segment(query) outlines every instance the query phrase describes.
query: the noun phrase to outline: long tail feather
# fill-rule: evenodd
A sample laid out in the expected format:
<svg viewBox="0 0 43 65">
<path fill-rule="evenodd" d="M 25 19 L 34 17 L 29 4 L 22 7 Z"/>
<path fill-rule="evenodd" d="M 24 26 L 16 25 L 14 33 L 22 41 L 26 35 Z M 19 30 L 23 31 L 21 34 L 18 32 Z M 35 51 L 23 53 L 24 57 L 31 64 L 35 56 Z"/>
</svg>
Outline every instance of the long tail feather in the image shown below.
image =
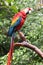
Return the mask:
<svg viewBox="0 0 43 65">
<path fill-rule="evenodd" d="M 11 65 L 12 55 L 14 47 L 14 37 L 12 35 L 11 42 L 10 49 L 8 54 L 7 65 Z"/>
</svg>

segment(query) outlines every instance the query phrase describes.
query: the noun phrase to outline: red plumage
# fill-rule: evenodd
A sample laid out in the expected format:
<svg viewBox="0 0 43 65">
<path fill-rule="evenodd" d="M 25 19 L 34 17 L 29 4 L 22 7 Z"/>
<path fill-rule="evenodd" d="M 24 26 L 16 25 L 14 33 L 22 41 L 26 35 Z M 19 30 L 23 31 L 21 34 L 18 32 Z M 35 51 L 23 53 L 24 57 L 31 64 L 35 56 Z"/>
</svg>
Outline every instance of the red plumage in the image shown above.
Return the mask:
<svg viewBox="0 0 43 65">
<path fill-rule="evenodd" d="M 13 20 L 17 17 L 17 18 L 20 17 L 22 18 L 20 23 L 16 28 L 16 30 L 19 30 L 22 26 L 23 25 L 26 18 L 26 13 L 24 11 L 20 11 L 22 12 L 19 12 L 16 14 L 15 15 L 12 20 Z M 12 21 L 12 22 L 13 22 L 14 21 Z"/>
<path fill-rule="evenodd" d="M 15 25 L 15 29 L 16 29 L 16 31 L 20 30 L 23 24 L 23 25 L 26 18 L 26 16 L 29 13 L 29 11 L 31 11 L 31 8 L 26 8 L 26 9 L 24 9 L 23 11 L 21 11 L 16 14 L 15 14 L 15 16 L 13 17 L 11 26 L 8 32 L 9 33 L 9 35 L 12 35 L 12 38 L 11 39 L 13 40 L 11 41 L 11 46 L 10 46 L 9 54 L 8 54 L 8 62 L 7 62 L 7 65 L 11 65 L 12 53 L 13 53 L 13 49 L 14 49 L 14 36 L 13 36 L 14 31 L 13 30 L 14 30 L 14 26 L 13 25 Z M 21 17 L 21 20 L 16 21 L 16 18 Z M 20 23 L 20 24 L 17 23 L 15 24 L 15 21 Z M 12 25 L 12 24 L 14 24 Z M 18 25 L 17 24 L 18 24 Z"/>
</svg>

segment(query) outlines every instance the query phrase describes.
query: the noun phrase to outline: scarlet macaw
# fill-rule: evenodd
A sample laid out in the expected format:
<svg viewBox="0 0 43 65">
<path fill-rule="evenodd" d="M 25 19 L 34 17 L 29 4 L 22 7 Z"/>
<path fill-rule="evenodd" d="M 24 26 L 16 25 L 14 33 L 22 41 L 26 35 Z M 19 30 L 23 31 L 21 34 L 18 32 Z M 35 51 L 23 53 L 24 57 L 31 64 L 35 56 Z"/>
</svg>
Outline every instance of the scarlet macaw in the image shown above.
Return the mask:
<svg viewBox="0 0 43 65">
<path fill-rule="evenodd" d="M 16 31 L 20 30 L 25 21 L 26 17 L 29 12 L 30 14 L 33 9 L 31 8 L 25 8 L 25 9 L 21 11 L 14 15 L 14 17 L 13 17 L 11 25 L 9 29 L 8 34 L 9 36 L 13 36 L 11 35 Z"/>
<path fill-rule="evenodd" d="M 21 29 L 21 28 L 25 21 L 26 17 L 29 12 L 30 14 L 33 9 L 31 8 L 27 8 L 23 10 L 14 15 L 14 17 L 13 17 L 11 25 L 8 31 L 8 35 L 11 36 L 12 36 L 11 39 L 10 50 L 9 49 L 8 60 L 7 65 L 10 65 L 11 63 L 12 55 L 14 47 L 14 38 L 13 33 Z"/>
</svg>

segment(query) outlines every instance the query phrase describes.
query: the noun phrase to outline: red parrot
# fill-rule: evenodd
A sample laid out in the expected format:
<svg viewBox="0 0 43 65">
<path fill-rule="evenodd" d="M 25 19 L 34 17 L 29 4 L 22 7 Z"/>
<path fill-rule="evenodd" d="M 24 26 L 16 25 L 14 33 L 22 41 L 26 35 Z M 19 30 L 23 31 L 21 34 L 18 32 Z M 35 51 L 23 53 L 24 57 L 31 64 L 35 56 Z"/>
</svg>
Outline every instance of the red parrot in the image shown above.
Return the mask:
<svg viewBox="0 0 43 65">
<path fill-rule="evenodd" d="M 11 25 L 8 31 L 8 36 L 12 36 L 11 39 L 10 50 L 9 51 L 8 58 L 7 65 L 11 65 L 12 53 L 13 53 L 14 45 L 14 37 L 13 33 L 14 33 L 19 30 L 20 30 L 24 23 L 27 15 L 29 12 L 30 14 L 33 9 L 31 8 L 25 8 L 25 9 L 21 11 L 14 15 L 14 17 L 13 17 Z"/>
<path fill-rule="evenodd" d="M 29 13 L 31 13 L 32 9 L 33 8 L 25 8 L 25 9 L 21 11 L 14 15 L 14 17 L 13 17 L 11 25 L 8 31 L 8 36 L 12 36 L 13 33 L 19 30 L 20 30 L 24 23 L 27 15 Z"/>
</svg>

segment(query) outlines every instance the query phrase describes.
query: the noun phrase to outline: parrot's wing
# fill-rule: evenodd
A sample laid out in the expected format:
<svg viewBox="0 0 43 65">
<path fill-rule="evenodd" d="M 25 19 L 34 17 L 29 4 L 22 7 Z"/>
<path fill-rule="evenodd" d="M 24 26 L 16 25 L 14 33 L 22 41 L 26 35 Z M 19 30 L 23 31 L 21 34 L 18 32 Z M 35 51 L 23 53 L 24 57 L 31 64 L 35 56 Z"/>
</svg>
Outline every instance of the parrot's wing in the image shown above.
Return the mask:
<svg viewBox="0 0 43 65">
<path fill-rule="evenodd" d="M 20 24 L 22 18 L 21 17 L 17 18 L 16 20 L 13 20 L 15 21 L 11 23 L 11 26 L 15 28 L 16 27 Z"/>
<path fill-rule="evenodd" d="M 9 37 L 10 35 L 11 37 L 13 33 L 16 28 L 20 23 L 21 21 L 21 17 L 18 18 L 14 21 L 12 22 L 8 32 Z"/>
</svg>

